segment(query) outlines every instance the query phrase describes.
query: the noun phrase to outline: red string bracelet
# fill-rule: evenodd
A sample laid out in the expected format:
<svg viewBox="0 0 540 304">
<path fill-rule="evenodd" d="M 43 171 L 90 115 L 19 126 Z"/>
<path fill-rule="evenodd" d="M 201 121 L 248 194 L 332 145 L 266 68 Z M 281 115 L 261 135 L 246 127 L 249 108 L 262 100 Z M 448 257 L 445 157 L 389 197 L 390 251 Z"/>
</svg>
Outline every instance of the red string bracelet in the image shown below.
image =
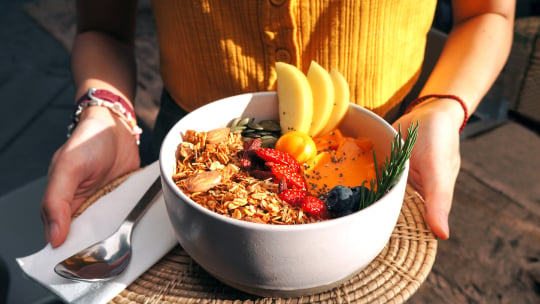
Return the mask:
<svg viewBox="0 0 540 304">
<path fill-rule="evenodd" d="M 459 97 L 455 95 L 445 94 L 429 94 L 417 98 L 410 103 L 407 107 L 405 113 L 407 113 L 411 111 L 415 106 L 431 98 L 446 99 L 451 99 L 457 101 L 461 106 L 464 112 L 464 117 L 463 122 L 459 130 L 460 134 L 466 125 L 469 117 L 467 107 L 463 100 Z"/>
</svg>

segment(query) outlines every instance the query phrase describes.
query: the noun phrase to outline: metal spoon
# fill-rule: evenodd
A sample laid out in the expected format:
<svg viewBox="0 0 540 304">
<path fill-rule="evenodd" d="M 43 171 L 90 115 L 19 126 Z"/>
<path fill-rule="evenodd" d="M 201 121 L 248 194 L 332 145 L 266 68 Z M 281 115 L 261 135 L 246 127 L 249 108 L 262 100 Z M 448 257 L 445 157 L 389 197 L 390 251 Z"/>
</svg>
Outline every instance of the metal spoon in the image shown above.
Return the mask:
<svg viewBox="0 0 540 304">
<path fill-rule="evenodd" d="M 155 197 L 161 189 L 161 182 L 159 177 L 158 177 L 114 233 L 104 240 L 97 243 L 81 251 L 59 263 L 55 266 L 54 271 L 59 275 L 65 278 L 73 280 L 91 282 L 102 281 L 112 279 L 123 271 L 129 263 L 131 256 L 131 238 L 132 230 L 138 221 L 151 205 Z"/>
</svg>

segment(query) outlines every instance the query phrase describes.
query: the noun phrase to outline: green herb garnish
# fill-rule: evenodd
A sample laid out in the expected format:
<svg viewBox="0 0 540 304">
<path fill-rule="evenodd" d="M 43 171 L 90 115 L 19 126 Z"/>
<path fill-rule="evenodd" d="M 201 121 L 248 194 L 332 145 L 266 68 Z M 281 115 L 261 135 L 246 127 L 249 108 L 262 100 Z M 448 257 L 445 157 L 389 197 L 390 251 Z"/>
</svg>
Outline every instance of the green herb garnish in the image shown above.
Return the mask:
<svg viewBox="0 0 540 304">
<path fill-rule="evenodd" d="M 375 191 L 362 187 L 363 189 L 360 195 L 360 201 L 359 210 L 367 207 L 375 202 L 382 197 L 397 183 L 399 176 L 403 173 L 406 161 L 410 158 L 412 149 L 417 139 L 418 122 L 415 126 L 414 123 L 408 128 L 408 134 L 404 142 L 402 139 L 401 126 L 398 127 L 398 133 L 395 137 L 391 145 L 391 150 L 390 157 L 387 156 L 380 170 L 377 164 L 376 154 L 373 150 L 373 155 L 375 166 L 376 179 L 372 179 L 370 182 L 370 189 L 376 189 Z M 367 181 L 362 184 L 363 187 Z"/>
</svg>

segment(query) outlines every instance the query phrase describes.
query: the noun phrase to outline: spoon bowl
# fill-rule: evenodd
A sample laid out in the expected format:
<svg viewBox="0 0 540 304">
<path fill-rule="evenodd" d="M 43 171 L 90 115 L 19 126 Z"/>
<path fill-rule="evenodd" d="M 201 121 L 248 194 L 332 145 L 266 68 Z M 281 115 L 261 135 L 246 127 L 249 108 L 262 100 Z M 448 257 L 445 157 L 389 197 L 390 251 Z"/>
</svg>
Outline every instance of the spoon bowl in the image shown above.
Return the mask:
<svg viewBox="0 0 540 304">
<path fill-rule="evenodd" d="M 109 280 L 122 273 L 129 264 L 132 252 L 131 241 L 132 230 L 137 222 L 151 205 L 155 197 L 161 189 L 161 183 L 158 177 L 114 233 L 105 239 L 92 245 L 57 264 L 53 269 L 57 274 L 65 278 L 78 281 L 92 282 Z"/>
<path fill-rule="evenodd" d="M 122 272 L 127 266 L 131 258 L 131 240 L 122 225 L 118 230 L 106 239 L 91 246 L 63 261 L 55 266 L 54 271 L 58 274 L 69 279 L 84 281 L 95 281 L 108 280 L 113 278 Z"/>
</svg>

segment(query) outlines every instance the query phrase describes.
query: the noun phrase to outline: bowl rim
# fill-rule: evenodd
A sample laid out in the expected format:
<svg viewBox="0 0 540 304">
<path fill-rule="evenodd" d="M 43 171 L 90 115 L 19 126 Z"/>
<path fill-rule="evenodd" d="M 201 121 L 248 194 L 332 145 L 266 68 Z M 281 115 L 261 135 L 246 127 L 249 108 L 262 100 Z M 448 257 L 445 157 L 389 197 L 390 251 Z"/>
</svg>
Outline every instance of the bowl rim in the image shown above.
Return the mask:
<svg viewBox="0 0 540 304">
<path fill-rule="evenodd" d="M 217 103 L 227 103 L 234 99 L 241 97 L 245 98 L 249 97 L 278 95 L 275 91 L 264 92 L 244 93 L 219 99 L 202 106 L 189 113 L 175 123 L 167 133 L 162 143 L 159 153 L 159 159 L 158 159 L 162 181 L 165 180 L 166 186 L 171 189 L 175 196 L 179 197 L 183 202 L 216 220 L 223 221 L 232 225 L 256 230 L 285 231 L 299 231 L 323 228 L 326 226 L 334 226 L 346 221 L 353 221 L 355 217 L 367 216 L 364 214 L 373 212 L 382 205 L 381 202 L 387 200 L 390 194 L 396 191 L 400 183 L 406 183 L 409 169 L 409 160 L 406 161 L 404 169 L 399 178 L 397 183 L 384 195 L 378 200 L 366 208 L 356 211 L 348 215 L 336 218 L 327 219 L 312 223 L 283 225 L 251 222 L 239 219 L 235 219 L 210 210 L 197 203 L 190 198 L 174 184 L 170 176 L 165 176 L 166 169 L 162 157 L 167 154 L 166 147 L 163 143 L 171 141 L 173 131 L 185 118 L 194 113 L 201 112 Z M 377 121 L 393 131 L 394 136 L 398 133 L 390 124 L 381 117 L 372 111 L 366 108 L 356 104 L 350 103 L 349 107 L 355 107 Z"/>
</svg>

